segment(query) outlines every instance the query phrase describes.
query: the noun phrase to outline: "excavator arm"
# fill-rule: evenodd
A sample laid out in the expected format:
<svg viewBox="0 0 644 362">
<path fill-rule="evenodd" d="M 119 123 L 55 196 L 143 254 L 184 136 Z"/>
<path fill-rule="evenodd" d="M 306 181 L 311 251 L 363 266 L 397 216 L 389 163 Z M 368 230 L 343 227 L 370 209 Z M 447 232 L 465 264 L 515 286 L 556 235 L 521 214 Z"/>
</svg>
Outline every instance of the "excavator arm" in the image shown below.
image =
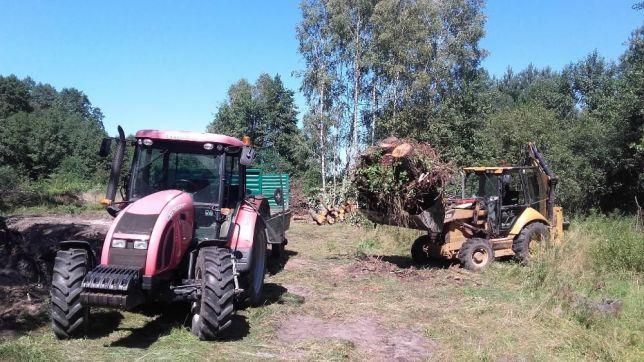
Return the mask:
<svg viewBox="0 0 644 362">
<path fill-rule="evenodd" d="M 538 168 L 540 172 L 540 176 L 543 180 L 547 188 L 547 198 L 546 202 L 547 216 L 548 220 L 553 221 L 554 213 L 555 189 L 558 181 L 558 177 L 552 171 L 534 142 L 529 142 L 526 151 L 526 165 L 534 166 Z"/>
</svg>

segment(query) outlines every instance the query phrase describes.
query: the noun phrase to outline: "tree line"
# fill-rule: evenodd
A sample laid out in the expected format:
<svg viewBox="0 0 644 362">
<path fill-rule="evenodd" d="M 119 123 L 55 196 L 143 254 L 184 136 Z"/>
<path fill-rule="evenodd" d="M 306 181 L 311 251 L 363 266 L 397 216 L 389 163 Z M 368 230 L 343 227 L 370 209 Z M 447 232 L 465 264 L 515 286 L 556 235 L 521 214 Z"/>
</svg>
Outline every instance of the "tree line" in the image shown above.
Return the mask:
<svg viewBox="0 0 644 362">
<path fill-rule="evenodd" d="M 55 177 L 94 180 L 105 175 L 105 161 L 100 159 L 97 154 L 97 146 L 106 134 L 102 123 L 103 115 L 100 109 L 92 105 L 87 96 L 80 90 L 73 88 L 65 88 L 59 91 L 49 84 L 36 82 L 30 78 L 20 79 L 13 75 L 0 77 L 0 190 L 12 189 L 22 184 Z"/>
<path fill-rule="evenodd" d="M 307 109 L 297 110 L 293 91 L 285 87 L 279 75 L 262 74 L 253 82 L 243 79 L 230 86 L 226 99 L 220 104 L 206 131 L 238 136 L 249 135 L 260 151 L 259 166 L 288 172 L 300 179 L 306 193 L 340 199 L 350 194 L 350 170 L 359 151 L 385 137 L 413 138 L 437 148 L 444 158 L 459 166 L 521 162 L 524 144 L 535 140 L 561 179 L 558 201 L 570 211 L 583 212 L 593 209 L 605 211 L 633 209 L 635 196 L 644 201 L 644 128 L 644 25 L 634 30 L 627 42 L 627 49 L 617 61 L 610 61 L 595 52 L 558 70 L 530 66 L 520 71 L 509 69 L 500 77 L 491 76 L 480 64 L 488 52 L 480 47 L 485 25 L 483 2 L 478 0 L 303 0 L 300 5 L 302 18 L 295 31 L 305 66 L 293 72 L 300 77 Z M 93 106 L 84 93 L 74 88 L 57 90 L 50 85 L 12 76 L 0 77 L 0 186 L 61 177 L 106 179 L 104 162 L 96 154 L 96 146 L 105 135 L 100 108 Z"/>
<path fill-rule="evenodd" d="M 548 68 L 538 69 L 532 66 L 518 72 L 510 69 L 500 78 L 490 76 L 480 64 L 488 52 L 478 45 L 484 34 L 485 17 L 481 0 L 451 0 L 438 2 L 429 0 L 305 0 L 301 2 L 302 20 L 297 28 L 300 51 L 307 65 L 300 73 L 308 107 L 304 117 L 304 131 L 317 168 L 317 179 L 324 193 L 346 193 L 348 189 L 336 185 L 336 181 L 347 179 L 353 161 L 361 148 L 387 136 L 410 137 L 431 144 L 457 166 L 522 162 L 522 149 L 528 141 L 535 140 L 561 179 L 558 201 L 570 211 L 633 209 L 635 195 L 642 201 L 644 158 L 643 117 L 644 93 L 644 26 L 635 30 L 628 41 L 628 48 L 617 62 L 608 61 L 596 52 L 557 71 Z"/>
</svg>

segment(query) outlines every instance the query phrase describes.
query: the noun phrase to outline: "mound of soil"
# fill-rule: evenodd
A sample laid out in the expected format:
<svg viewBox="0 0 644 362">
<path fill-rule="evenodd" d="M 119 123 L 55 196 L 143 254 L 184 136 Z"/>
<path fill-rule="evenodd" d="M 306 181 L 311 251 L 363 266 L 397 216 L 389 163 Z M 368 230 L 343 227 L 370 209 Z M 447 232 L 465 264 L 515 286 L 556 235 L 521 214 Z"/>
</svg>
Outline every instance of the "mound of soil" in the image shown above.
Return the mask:
<svg viewBox="0 0 644 362">
<path fill-rule="evenodd" d="M 84 240 L 90 242 L 98 256 L 111 219 L 106 216 L 62 216 L 57 217 L 21 216 L 20 217 L 0 218 L 0 330 L 12 330 L 29 328 L 33 325 L 41 324 L 48 319 L 43 303 L 47 299 L 53 265 L 59 242 L 66 240 Z"/>
</svg>

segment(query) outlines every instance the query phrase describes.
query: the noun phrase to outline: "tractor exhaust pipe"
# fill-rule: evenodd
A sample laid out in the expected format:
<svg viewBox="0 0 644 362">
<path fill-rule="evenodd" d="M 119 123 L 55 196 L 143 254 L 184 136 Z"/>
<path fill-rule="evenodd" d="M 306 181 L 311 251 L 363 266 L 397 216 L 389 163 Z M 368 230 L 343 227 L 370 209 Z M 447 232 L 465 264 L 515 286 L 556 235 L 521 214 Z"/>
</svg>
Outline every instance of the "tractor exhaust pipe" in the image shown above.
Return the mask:
<svg viewBox="0 0 644 362">
<path fill-rule="evenodd" d="M 111 166 L 111 170 L 109 182 L 107 187 L 106 198 L 110 203 L 114 202 L 115 200 L 117 190 L 125 152 L 126 142 L 124 132 L 121 126 L 118 126 L 119 137 L 115 155 Z"/>
</svg>

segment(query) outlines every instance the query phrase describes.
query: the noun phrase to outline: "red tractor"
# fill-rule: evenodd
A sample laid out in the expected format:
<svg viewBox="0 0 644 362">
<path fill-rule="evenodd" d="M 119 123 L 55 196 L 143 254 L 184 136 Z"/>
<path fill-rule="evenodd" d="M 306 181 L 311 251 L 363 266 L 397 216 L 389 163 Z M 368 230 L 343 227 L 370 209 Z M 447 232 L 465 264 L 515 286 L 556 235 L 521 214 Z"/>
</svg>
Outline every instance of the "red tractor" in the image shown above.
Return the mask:
<svg viewBox="0 0 644 362">
<path fill-rule="evenodd" d="M 189 302 L 191 306 L 191 331 L 202 340 L 213 340 L 230 325 L 235 301 L 244 299 L 255 305 L 261 302 L 267 258 L 267 244 L 271 244 L 273 255 L 283 252 L 286 242 L 285 233 L 290 221 L 290 212 L 285 208 L 282 188 L 277 188 L 270 198 L 252 194 L 246 187 L 246 167 L 252 162 L 254 151 L 247 136 L 243 141 L 229 136 L 194 132 L 143 130 L 136 133 L 134 141 L 127 141 L 120 126 L 106 197 L 102 202 L 109 213 L 115 218 L 107 233 L 99 260 L 88 243 L 83 241 L 63 241 L 56 256 L 51 291 L 51 311 L 53 331 L 57 338 L 68 338 L 84 334 L 88 326 L 90 307 L 103 307 L 129 310 L 149 301 L 172 302 Z M 128 143 L 134 146 L 134 156 L 130 171 L 122 178 L 121 173 L 125 151 Z M 102 141 L 100 155 L 107 156 L 110 152 L 112 138 Z M 282 210 L 271 215 L 269 199 Z M 116 195 L 119 187 L 122 195 L 117 201 Z"/>
</svg>

